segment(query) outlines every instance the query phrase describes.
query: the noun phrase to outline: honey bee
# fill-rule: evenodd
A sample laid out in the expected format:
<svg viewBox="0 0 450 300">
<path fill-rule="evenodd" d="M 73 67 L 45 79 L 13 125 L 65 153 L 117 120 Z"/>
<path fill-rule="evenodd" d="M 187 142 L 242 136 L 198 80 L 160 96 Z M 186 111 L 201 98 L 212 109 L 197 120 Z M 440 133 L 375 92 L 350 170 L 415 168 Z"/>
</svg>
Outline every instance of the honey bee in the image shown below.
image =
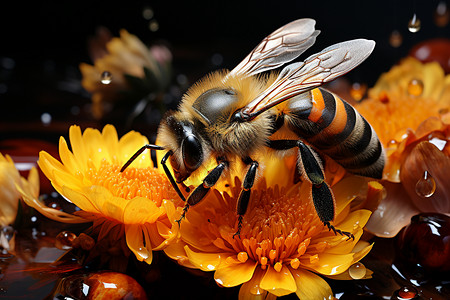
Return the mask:
<svg viewBox="0 0 450 300">
<path fill-rule="evenodd" d="M 329 156 L 351 173 L 374 178 L 381 178 L 385 162 L 385 152 L 373 128 L 352 106 L 331 92 L 317 87 L 350 71 L 366 59 L 374 49 L 375 41 L 356 39 L 335 44 L 301 62 L 295 62 L 285 66 L 278 74 L 260 75 L 264 71 L 272 70 L 295 59 L 313 44 L 320 31 L 315 30 L 315 21 L 311 19 L 299 19 L 280 28 L 268 36 L 240 63 L 231 71 L 217 71 L 207 76 L 191 87 L 183 97 L 177 111 L 168 113 L 163 119 L 158 130 L 158 139 L 161 145 L 145 145 L 135 153 L 123 167 L 122 171 L 130 165 L 132 161 L 146 149 L 165 150 L 161 163 L 169 180 L 185 204 L 180 221 L 184 218 L 188 208 L 200 202 L 225 173 L 237 163 L 242 163 L 246 169 L 236 209 L 238 220 L 236 235 L 240 234 L 243 217 L 247 209 L 252 189 L 260 167 L 257 159 L 269 153 L 281 153 L 294 149 L 298 152 L 298 169 L 302 180 L 310 182 L 313 202 L 319 218 L 328 229 L 352 239 L 352 233 L 341 231 L 330 224 L 335 218 L 335 202 L 333 194 L 325 179 L 321 155 Z M 202 172 L 200 167 L 213 158 L 216 166 L 210 170 L 199 185 L 185 198 L 178 185 L 188 188 L 182 183 L 189 177 Z M 166 165 L 169 159 L 174 177 Z"/>
</svg>

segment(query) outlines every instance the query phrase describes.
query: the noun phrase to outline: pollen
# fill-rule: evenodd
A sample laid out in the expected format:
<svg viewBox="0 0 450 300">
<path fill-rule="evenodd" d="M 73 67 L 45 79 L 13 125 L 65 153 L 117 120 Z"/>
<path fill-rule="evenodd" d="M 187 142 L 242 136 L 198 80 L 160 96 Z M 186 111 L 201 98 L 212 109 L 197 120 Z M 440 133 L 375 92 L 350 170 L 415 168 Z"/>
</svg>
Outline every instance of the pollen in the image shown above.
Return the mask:
<svg viewBox="0 0 450 300">
<path fill-rule="evenodd" d="M 121 165 L 117 164 L 112 164 L 104 160 L 103 160 L 99 168 L 91 167 L 88 173 L 88 177 L 94 185 L 102 186 L 108 189 L 114 196 L 123 198 L 129 200 L 139 196 L 153 200 L 157 206 L 160 206 L 163 199 L 174 198 L 174 192 L 170 186 L 170 184 L 163 174 L 153 167 L 141 168 L 128 167 L 124 172 L 120 172 Z"/>
<path fill-rule="evenodd" d="M 240 237 L 233 237 L 234 223 L 229 226 L 230 231 L 227 236 L 221 231 L 221 236 L 225 241 L 225 245 L 237 252 L 236 259 L 242 263 L 249 259 L 258 262 L 263 270 L 270 266 L 279 273 L 284 265 L 289 265 L 293 268 L 298 268 L 302 261 L 316 261 L 319 256 L 313 257 L 308 253 L 308 248 L 316 254 L 325 251 L 329 245 L 325 242 L 311 242 L 313 238 L 322 232 L 324 228 L 315 211 L 312 200 L 299 191 L 290 195 L 276 187 L 262 192 L 255 191 L 246 214 L 244 217 Z M 215 218 L 217 223 L 226 223 L 223 219 L 219 221 L 220 216 Z M 229 216 L 228 221 L 237 219 L 233 210 L 233 218 Z"/>
</svg>

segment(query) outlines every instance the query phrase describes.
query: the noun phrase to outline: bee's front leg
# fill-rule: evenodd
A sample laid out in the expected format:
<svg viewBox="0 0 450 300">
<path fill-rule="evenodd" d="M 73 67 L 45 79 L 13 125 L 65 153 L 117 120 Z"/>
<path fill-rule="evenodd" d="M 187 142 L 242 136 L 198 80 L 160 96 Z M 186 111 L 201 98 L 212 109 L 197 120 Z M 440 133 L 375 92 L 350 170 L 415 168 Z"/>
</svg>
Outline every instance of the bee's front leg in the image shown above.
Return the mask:
<svg viewBox="0 0 450 300">
<path fill-rule="evenodd" d="M 218 160 L 219 164 L 213 169 L 209 172 L 207 176 L 203 179 L 203 183 L 196 187 L 194 191 L 190 194 L 185 203 L 181 217 L 176 221 L 180 224 L 181 220 L 185 217 L 186 213 L 190 206 L 192 206 L 200 202 L 206 195 L 209 191 L 211 187 L 212 187 L 216 184 L 224 170 L 230 164 L 224 159 L 219 158 Z"/>
</svg>

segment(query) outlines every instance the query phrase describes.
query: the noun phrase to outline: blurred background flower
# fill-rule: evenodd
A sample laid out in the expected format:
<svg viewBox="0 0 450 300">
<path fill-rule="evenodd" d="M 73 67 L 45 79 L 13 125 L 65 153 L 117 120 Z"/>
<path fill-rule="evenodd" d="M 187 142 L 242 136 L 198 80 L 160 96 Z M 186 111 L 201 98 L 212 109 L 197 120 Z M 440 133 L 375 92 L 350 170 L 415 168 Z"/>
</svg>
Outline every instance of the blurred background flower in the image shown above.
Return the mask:
<svg viewBox="0 0 450 300">
<path fill-rule="evenodd" d="M 369 92 L 369 98 L 355 105 L 358 110 L 373 126 L 386 148 L 388 158 L 384 173 L 386 196 L 372 216 L 366 228 L 378 236 L 389 237 L 395 236 L 401 228 L 409 224 L 412 216 L 421 212 L 431 212 L 450 213 L 450 190 L 447 183 L 450 164 L 450 153 L 448 143 L 450 136 L 450 75 L 445 75 L 443 69 L 437 62 L 423 63 L 411 57 L 402 60 L 399 65 L 395 66 L 388 72 L 382 75 L 375 85 Z"/>
<path fill-rule="evenodd" d="M 127 125 L 130 126 L 130 122 L 144 110 L 147 104 L 151 105 L 162 113 L 165 111 L 161 93 L 168 88 L 171 78 L 171 67 L 172 55 L 169 49 L 163 45 L 154 45 L 149 48 L 136 36 L 123 29 L 120 32 L 120 37 L 112 37 L 108 29 L 103 27 L 98 29 L 96 38 L 90 38 L 89 49 L 94 65 L 80 63 L 80 69 L 83 77 L 82 82 L 83 87 L 92 94 L 92 111 L 96 119 L 114 120 L 114 116 L 123 109 L 130 113 Z"/>
<path fill-rule="evenodd" d="M 91 128 L 86 129 L 83 134 L 78 126 L 72 126 L 69 131 L 72 153 L 69 149 L 65 139 L 61 137 L 59 147 L 60 162 L 44 151 L 40 153 L 39 166 L 51 182 L 54 188 L 69 201 L 78 206 L 80 210 L 74 214 L 86 222 L 93 222 L 91 228 L 85 231 L 95 242 L 89 248 L 90 252 L 87 260 L 100 257 L 102 264 L 107 263 L 116 270 L 125 270 L 130 252 L 134 253 L 138 260 L 152 263 L 152 251 L 163 249 L 169 242 L 177 237 L 178 225 L 174 220 L 175 207 L 182 204 L 164 174 L 154 167 L 149 154 L 143 154 L 128 168 L 123 173 L 119 172 L 122 166 L 140 147 L 149 141 L 137 132 L 130 132 L 119 140 L 115 128 L 108 124 L 102 132 Z M 32 195 L 29 190 L 23 189 L 23 197 L 29 202 L 36 201 L 36 195 Z M 64 222 L 58 215 L 45 213 L 45 208 L 35 208 L 51 219 Z M 90 238 L 79 236 L 78 243 L 91 243 Z"/>
</svg>

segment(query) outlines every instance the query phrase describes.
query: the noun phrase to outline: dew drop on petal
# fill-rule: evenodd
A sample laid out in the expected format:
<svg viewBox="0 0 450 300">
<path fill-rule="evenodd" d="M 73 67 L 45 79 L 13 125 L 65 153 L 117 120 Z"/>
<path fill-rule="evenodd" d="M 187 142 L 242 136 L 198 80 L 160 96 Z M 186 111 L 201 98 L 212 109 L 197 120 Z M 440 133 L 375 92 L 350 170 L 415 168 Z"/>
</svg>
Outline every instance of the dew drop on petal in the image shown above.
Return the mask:
<svg viewBox="0 0 450 300">
<path fill-rule="evenodd" d="M 408 23 L 408 30 L 413 33 L 414 33 L 418 32 L 421 28 L 421 22 L 419 18 L 418 19 L 415 13 L 414 13 L 412 17 Z"/>
<path fill-rule="evenodd" d="M 408 300 L 415 299 L 418 293 L 416 289 L 413 287 L 409 287 L 405 286 L 399 289 L 400 290 L 395 291 L 394 296 L 396 296 L 397 297 L 392 299 L 404 300 Z"/>
<path fill-rule="evenodd" d="M 408 94 L 412 96 L 417 97 L 421 95 L 423 93 L 424 85 L 422 81 L 418 79 L 413 79 L 408 83 L 407 90 Z"/>
<path fill-rule="evenodd" d="M 354 263 L 348 270 L 349 274 L 352 279 L 363 279 L 366 274 L 366 269 L 365 267 L 362 263 L 358 262 L 356 263 Z"/>
<path fill-rule="evenodd" d="M 399 31 L 398 30 L 394 30 L 390 35 L 389 39 L 389 43 L 392 47 L 396 48 L 400 47 L 403 41 L 403 37 Z"/>
<path fill-rule="evenodd" d="M 425 171 L 422 178 L 419 179 L 416 184 L 415 189 L 416 193 L 420 196 L 426 198 L 431 197 L 434 193 L 436 189 L 436 183 L 433 177 L 427 172 L 429 171 Z"/>
<path fill-rule="evenodd" d="M 112 74 L 108 71 L 103 71 L 101 75 L 101 83 L 107 85 L 111 83 L 112 79 Z"/>
<path fill-rule="evenodd" d="M 55 247 L 62 250 L 67 250 L 71 248 L 72 248 L 72 243 L 75 238 L 76 238 L 76 234 L 73 233 L 69 231 L 62 231 L 56 236 L 55 241 Z"/>
</svg>

